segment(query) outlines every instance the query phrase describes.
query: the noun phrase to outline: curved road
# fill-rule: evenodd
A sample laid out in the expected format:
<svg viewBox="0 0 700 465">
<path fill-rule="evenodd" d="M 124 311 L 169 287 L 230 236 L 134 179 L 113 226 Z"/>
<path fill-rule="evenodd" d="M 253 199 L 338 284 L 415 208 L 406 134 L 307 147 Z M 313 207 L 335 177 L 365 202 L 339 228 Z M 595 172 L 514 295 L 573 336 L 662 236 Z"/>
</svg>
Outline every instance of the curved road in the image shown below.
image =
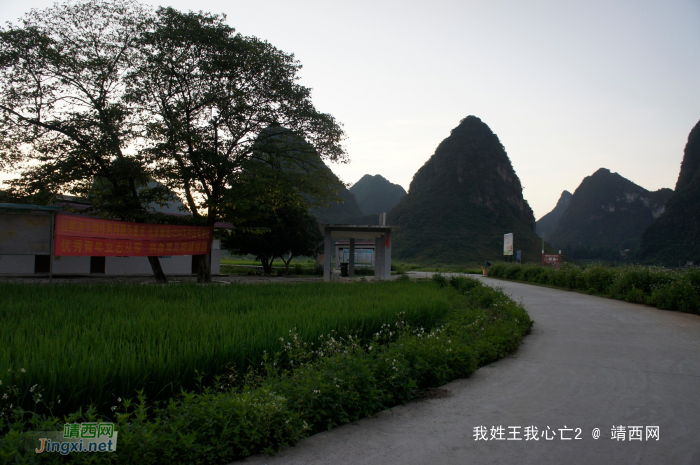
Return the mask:
<svg viewBox="0 0 700 465">
<path fill-rule="evenodd" d="M 523 303 L 536 324 L 516 354 L 480 369 L 468 379 L 458 380 L 442 387 L 451 390 L 451 396 L 394 408 L 369 418 L 309 438 L 273 457 L 252 457 L 245 462 L 257 464 L 490 464 L 513 463 L 540 464 L 700 464 L 700 317 L 570 292 L 485 278 L 481 278 L 488 284 L 502 287 L 512 298 Z M 525 437 L 525 426 L 537 426 L 540 436 L 544 430 L 553 440 L 474 440 L 474 428 L 482 425 L 489 430 L 486 437 L 491 439 L 491 429 L 501 425 L 505 431 L 504 438 Z M 623 426 L 625 440 L 612 439 L 612 426 Z M 659 438 L 647 438 L 647 426 L 658 426 Z M 642 441 L 634 440 L 637 429 L 631 426 L 641 426 Z M 593 439 L 593 428 L 600 428 L 600 439 Z M 581 430 L 580 439 L 563 440 L 577 436 L 577 427 Z"/>
</svg>

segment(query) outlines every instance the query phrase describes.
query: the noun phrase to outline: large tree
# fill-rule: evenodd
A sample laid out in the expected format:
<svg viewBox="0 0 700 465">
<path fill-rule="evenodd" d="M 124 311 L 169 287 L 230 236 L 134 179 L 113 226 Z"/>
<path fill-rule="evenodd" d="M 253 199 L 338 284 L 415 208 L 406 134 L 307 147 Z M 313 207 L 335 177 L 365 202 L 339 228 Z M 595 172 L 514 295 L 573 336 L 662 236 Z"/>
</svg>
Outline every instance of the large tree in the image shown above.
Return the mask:
<svg viewBox="0 0 700 465">
<path fill-rule="evenodd" d="M 245 255 L 251 254 L 261 261 L 265 275 L 271 273 L 274 260 L 279 258 L 285 263 L 286 273 L 289 274 L 289 265 L 294 257 L 303 256 L 313 256 L 321 251 L 323 238 L 316 218 L 308 213 L 308 205 L 297 206 L 287 205 L 268 213 L 264 218 L 257 218 L 260 230 L 254 231 L 242 228 L 235 231 L 223 241 L 223 247 L 236 254 Z"/>
<path fill-rule="evenodd" d="M 188 207 L 202 224 L 213 226 L 225 209 L 235 218 L 237 198 L 229 193 L 241 187 L 241 180 L 251 171 L 244 168 L 254 157 L 254 149 L 265 143 L 265 138 L 279 141 L 279 131 L 265 129 L 270 126 L 283 127 L 298 140 L 306 140 L 313 150 L 270 150 L 274 159 L 285 158 L 300 166 L 319 157 L 333 161 L 344 161 L 347 157 L 341 145 L 344 134 L 340 126 L 331 115 L 318 112 L 311 102 L 310 90 L 298 84 L 299 61 L 262 40 L 237 34 L 225 22 L 225 17 L 203 13 L 182 13 L 170 8 L 162 8 L 157 11 L 154 29 L 144 34 L 139 44 L 146 60 L 130 78 L 130 101 L 139 106 L 147 132 L 149 160 L 155 167 L 156 178 L 185 198 Z M 203 283 L 211 280 L 209 256 L 201 256 L 198 280 Z M 256 190 L 283 193 L 288 189 L 277 189 L 257 178 Z M 290 173 L 283 163 L 274 165 L 267 157 L 264 161 L 278 173 Z M 310 189 L 311 197 L 320 193 Z M 277 178 L 288 180 L 288 175 Z"/>
<path fill-rule="evenodd" d="M 42 193 L 70 193 L 90 197 L 95 209 L 110 218 L 135 221 L 153 220 L 148 211 L 151 202 L 164 203 L 169 193 L 161 186 L 152 184 L 150 170 L 136 148 L 138 138 L 142 136 L 134 110 L 125 99 L 126 75 L 138 66 L 142 57 L 137 40 L 153 20 L 150 11 L 130 0 L 89 0 L 76 3 L 57 4 L 45 10 L 33 10 L 22 18 L 19 25 L 9 25 L 0 31 L 0 169 L 22 174 L 12 185 L 17 195 L 30 197 Z M 166 280 L 157 257 L 148 257 L 156 277 L 161 283 Z"/>
</svg>

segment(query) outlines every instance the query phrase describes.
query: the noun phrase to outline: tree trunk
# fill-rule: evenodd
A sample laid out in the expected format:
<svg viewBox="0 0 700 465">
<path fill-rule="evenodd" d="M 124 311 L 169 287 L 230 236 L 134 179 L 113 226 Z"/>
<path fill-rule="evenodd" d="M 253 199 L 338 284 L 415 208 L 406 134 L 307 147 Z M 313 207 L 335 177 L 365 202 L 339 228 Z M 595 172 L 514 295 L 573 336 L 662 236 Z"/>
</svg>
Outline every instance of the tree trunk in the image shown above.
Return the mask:
<svg viewBox="0 0 700 465">
<path fill-rule="evenodd" d="M 198 255 L 197 283 L 212 283 L 211 268 L 211 254 Z"/>
<path fill-rule="evenodd" d="M 157 282 L 163 284 L 167 284 L 167 278 L 162 269 L 158 256 L 148 256 L 148 260 L 153 272 L 155 278 Z"/>
<path fill-rule="evenodd" d="M 293 254 L 292 256 L 291 253 L 287 261 L 283 257 L 281 258 L 285 264 L 285 269 L 287 277 L 288 276 L 290 275 L 289 268 L 291 262 L 293 258 Z"/>
<path fill-rule="evenodd" d="M 266 258 L 260 258 L 263 269 L 265 275 L 270 275 L 272 271 L 272 266 L 274 259 L 269 260 Z"/>
</svg>

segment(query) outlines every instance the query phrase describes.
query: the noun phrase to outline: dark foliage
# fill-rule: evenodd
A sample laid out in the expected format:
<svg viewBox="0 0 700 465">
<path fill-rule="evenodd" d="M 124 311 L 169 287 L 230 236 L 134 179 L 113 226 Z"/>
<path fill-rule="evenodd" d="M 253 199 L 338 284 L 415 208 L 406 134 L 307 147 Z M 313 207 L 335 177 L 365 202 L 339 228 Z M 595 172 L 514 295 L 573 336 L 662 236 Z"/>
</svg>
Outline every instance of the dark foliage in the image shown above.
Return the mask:
<svg viewBox="0 0 700 465">
<path fill-rule="evenodd" d="M 313 256 L 321 251 L 323 238 L 316 218 L 308 213 L 305 205 L 299 206 L 288 205 L 281 208 L 261 219 L 258 223 L 259 228 L 267 230 L 266 232 L 252 231 L 243 229 L 238 230 L 223 240 L 222 246 L 233 253 L 239 255 L 254 255 L 256 259 L 261 261 L 265 275 L 271 273 L 273 263 L 276 258 L 282 259 L 285 263 L 287 274 L 289 273 L 289 264 L 294 257 L 301 256 Z"/>
<path fill-rule="evenodd" d="M 549 267 L 543 267 L 538 265 L 496 264 L 488 271 L 491 277 L 531 282 L 586 292 L 592 294 L 600 294 L 616 299 L 630 302 L 655 306 L 661 309 L 700 314 L 700 269 L 678 270 L 639 266 L 612 267 L 601 264 L 595 264 L 584 268 L 566 264 L 559 270 Z"/>
</svg>

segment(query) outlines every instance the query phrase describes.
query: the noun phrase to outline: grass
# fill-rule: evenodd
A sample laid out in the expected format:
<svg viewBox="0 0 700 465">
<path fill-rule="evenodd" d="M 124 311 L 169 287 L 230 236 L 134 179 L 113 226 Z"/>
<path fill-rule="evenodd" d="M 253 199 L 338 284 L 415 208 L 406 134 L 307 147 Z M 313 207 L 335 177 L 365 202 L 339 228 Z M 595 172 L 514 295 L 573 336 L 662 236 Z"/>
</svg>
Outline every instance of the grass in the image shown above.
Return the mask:
<svg viewBox="0 0 700 465">
<path fill-rule="evenodd" d="M 411 264 L 400 262 L 394 262 L 391 268 L 399 273 L 404 273 L 410 271 L 422 271 L 444 273 L 483 274 L 483 271 L 481 265 L 469 264 L 463 266 L 459 265 L 431 265 Z"/>
<path fill-rule="evenodd" d="M 403 282 L 394 282 L 383 285 L 304 283 L 289 285 L 236 285 L 218 286 L 176 285 L 164 286 L 124 285 L 68 285 L 47 287 L 17 284 L 0 284 L 4 304 L 0 308 L 0 347 L 1 395 L 8 386 L 16 386 L 21 395 L 18 400 L 26 408 L 33 407 L 35 396 L 29 394 L 29 387 L 38 383 L 44 406 L 54 403 L 54 411 L 68 411 L 91 403 L 105 410 L 118 397 L 130 397 L 140 388 L 151 400 L 168 398 L 182 389 L 191 390 L 196 386 L 196 378 L 201 375 L 203 384 L 211 384 L 215 376 L 234 371 L 240 373 L 261 362 L 264 352 L 273 353 L 281 347 L 280 339 L 295 327 L 303 340 L 313 340 L 334 330 L 340 335 L 354 334 L 368 339 L 384 324 L 395 319 L 397 313 L 404 312 L 409 323 L 431 327 L 447 312 L 447 301 L 436 289 Z"/>
<path fill-rule="evenodd" d="M 286 333 L 276 352 L 265 358 L 259 370 L 249 372 L 241 385 L 206 388 L 173 396 L 168 402 L 155 405 L 145 395 L 120 403 L 114 418 L 106 418 L 89 409 L 75 412 L 63 418 L 16 409 L 9 412 L 10 422 L 0 421 L 0 458 L 7 463 L 111 463 L 123 464 L 194 463 L 223 464 L 257 453 L 273 453 L 311 434 L 368 416 L 386 408 L 410 400 L 424 390 L 470 374 L 479 367 L 515 351 L 532 324 L 526 312 L 503 293 L 483 285 L 477 280 L 461 277 L 447 279 L 437 275 L 431 282 L 359 283 L 355 292 L 345 296 L 351 300 L 367 289 L 374 293 L 405 293 L 410 297 L 426 295 L 439 305 L 432 313 L 440 322 L 432 328 L 410 320 L 408 314 L 399 313 L 384 323 L 368 338 L 355 334 L 340 335 L 327 333 L 311 342 L 302 338 L 299 330 Z M 64 457 L 59 454 L 36 454 L 23 448 L 32 431 L 62 430 L 63 423 L 114 419 L 119 436 L 118 451 L 108 454 L 74 454 Z M 349 285 L 325 284 L 331 294 Z M 376 308 L 387 306 L 387 301 L 377 301 Z M 270 291 L 276 286 L 256 286 Z"/>
<path fill-rule="evenodd" d="M 262 275 L 263 273 L 261 262 L 249 256 L 245 257 L 229 257 L 221 259 L 221 273 L 231 275 Z M 290 275 L 322 276 L 323 272 L 322 267 L 316 266 L 315 260 L 311 258 L 300 257 L 291 261 L 290 268 Z M 273 274 L 281 276 L 286 274 L 286 268 L 282 260 L 276 259 L 273 266 Z"/>
<path fill-rule="evenodd" d="M 539 265 L 495 264 L 489 272 L 489 276 L 493 277 L 547 285 L 604 296 L 633 303 L 645 304 L 668 310 L 700 314 L 700 269 L 676 270 L 663 268 L 632 265 L 616 267 L 612 267 L 602 264 L 595 264 L 583 267 L 565 263 L 559 271 L 549 267 L 545 268 Z"/>
</svg>

